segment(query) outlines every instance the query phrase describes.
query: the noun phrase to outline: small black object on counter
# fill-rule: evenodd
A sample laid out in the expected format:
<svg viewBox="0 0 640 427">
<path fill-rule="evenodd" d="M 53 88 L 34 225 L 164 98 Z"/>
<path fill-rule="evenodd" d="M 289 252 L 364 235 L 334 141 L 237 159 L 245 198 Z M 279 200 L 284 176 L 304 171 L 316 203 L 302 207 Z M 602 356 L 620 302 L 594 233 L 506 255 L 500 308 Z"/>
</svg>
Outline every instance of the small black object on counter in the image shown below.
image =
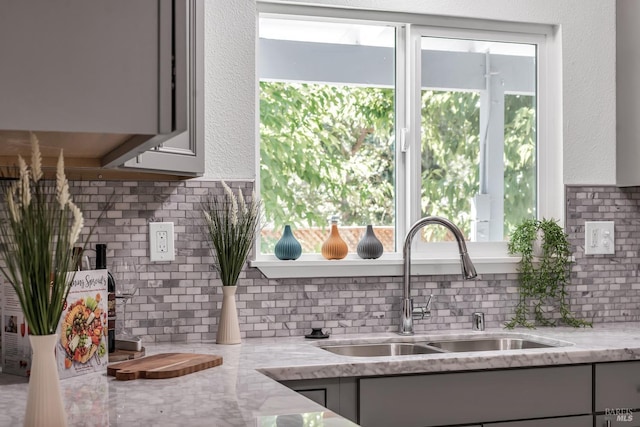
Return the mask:
<svg viewBox="0 0 640 427">
<path fill-rule="evenodd" d="M 312 328 L 312 332 L 306 335 L 305 334 L 305 338 L 312 339 L 320 339 L 329 338 L 330 334 L 328 333 L 323 333 L 322 328 Z"/>
</svg>

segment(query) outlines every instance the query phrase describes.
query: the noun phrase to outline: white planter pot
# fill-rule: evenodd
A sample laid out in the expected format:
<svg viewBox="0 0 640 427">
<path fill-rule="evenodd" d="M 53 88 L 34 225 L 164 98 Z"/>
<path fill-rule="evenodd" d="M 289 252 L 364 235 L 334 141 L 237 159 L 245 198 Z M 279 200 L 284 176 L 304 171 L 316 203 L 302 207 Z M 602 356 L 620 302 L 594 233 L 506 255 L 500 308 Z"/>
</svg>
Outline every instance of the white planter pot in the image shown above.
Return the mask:
<svg viewBox="0 0 640 427">
<path fill-rule="evenodd" d="M 67 427 L 67 421 L 63 402 L 54 350 L 58 339 L 58 334 L 53 335 L 29 336 L 33 354 L 31 371 L 29 381 L 26 412 L 24 424 L 25 427 Z"/>
<path fill-rule="evenodd" d="M 222 286 L 223 294 L 222 310 L 220 316 L 216 339 L 216 344 L 240 344 L 241 340 L 235 296 L 237 288 L 237 286 Z"/>
</svg>

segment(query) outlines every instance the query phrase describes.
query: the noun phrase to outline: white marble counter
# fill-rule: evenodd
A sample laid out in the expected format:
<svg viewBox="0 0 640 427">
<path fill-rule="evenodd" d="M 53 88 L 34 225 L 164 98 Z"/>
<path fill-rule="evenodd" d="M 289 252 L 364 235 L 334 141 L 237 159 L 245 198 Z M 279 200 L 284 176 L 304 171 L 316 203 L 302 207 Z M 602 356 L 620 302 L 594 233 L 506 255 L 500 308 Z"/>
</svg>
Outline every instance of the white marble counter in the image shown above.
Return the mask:
<svg viewBox="0 0 640 427">
<path fill-rule="evenodd" d="M 545 328 L 531 331 L 519 329 L 513 333 L 535 336 L 550 343 L 563 341 L 571 344 L 555 348 L 363 358 L 334 355 L 316 346 L 332 343 L 399 341 L 404 338 L 394 334 L 380 334 L 361 336 L 344 336 L 317 341 L 300 338 L 248 339 L 238 346 L 219 346 L 212 343 L 147 345 L 147 354 L 166 352 L 185 352 L 218 354 L 223 356 L 224 365 L 174 379 L 117 381 L 103 374 L 92 374 L 60 381 L 71 426 L 256 426 L 261 427 L 276 426 L 276 417 L 289 414 L 300 419 L 300 415 L 322 418 L 324 426 L 353 426 L 353 424 L 270 379 L 286 380 L 431 372 L 632 360 L 640 360 L 640 322 L 596 325 L 593 329 Z M 21 426 L 26 403 L 27 381 L 23 378 L 0 373 L 0 426 Z M 492 329 L 485 332 L 453 331 L 416 335 L 408 340 L 426 341 L 432 338 L 450 338 L 466 335 L 475 336 L 512 333 L 501 329 Z"/>
</svg>

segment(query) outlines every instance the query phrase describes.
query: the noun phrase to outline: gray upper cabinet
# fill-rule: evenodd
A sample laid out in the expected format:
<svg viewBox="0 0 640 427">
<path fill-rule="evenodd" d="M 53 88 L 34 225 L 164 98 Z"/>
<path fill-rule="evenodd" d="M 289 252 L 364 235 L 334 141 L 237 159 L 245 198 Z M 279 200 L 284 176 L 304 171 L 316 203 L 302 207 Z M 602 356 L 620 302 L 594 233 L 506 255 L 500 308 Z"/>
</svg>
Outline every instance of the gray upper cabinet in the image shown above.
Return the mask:
<svg viewBox="0 0 640 427">
<path fill-rule="evenodd" d="M 173 116 L 174 130 L 170 137 L 162 140 L 161 144 L 133 158 L 125 163 L 124 168 L 136 170 L 153 171 L 186 175 L 202 175 L 204 171 L 204 14 L 202 1 L 193 1 L 187 2 L 176 2 L 174 10 L 175 21 L 183 24 L 184 29 L 176 33 L 173 45 L 181 47 L 175 49 L 174 79 L 175 83 L 174 102 L 178 113 Z"/>
<path fill-rule="evenodd" d="M 203 30 L 202 0 L 111 0 L 102 2 L 31 0 L 27 2 L 7 1 L 0 3 L 0 138 L 5 156 L 23 152 L 28 143 L 28 132 L 33 130 L 39 138 L 46 157 L 60 146 L 72 165 L 99 168 L 125 167 L 173 174 L 196 175 L 203 173 L 203 137 L 195 124 L 201 124 L 203 88 L 202 76 Z M 148 159 L 139 155 L 153 149 Z"/>
<path fill-rule="evenodd" d="M 616 181 L 619 186 L 635 186 L 640 185 L 640 168 L 638 168 L 638 160 L 640 156 L 640 122 L 638 118 L 640 114 L 640 63 L 640 27 L 638 23 L 640 19 L 640 2 L 636 0 L 616 0 L 616 112 L 617 120 Z"/>
</svg>

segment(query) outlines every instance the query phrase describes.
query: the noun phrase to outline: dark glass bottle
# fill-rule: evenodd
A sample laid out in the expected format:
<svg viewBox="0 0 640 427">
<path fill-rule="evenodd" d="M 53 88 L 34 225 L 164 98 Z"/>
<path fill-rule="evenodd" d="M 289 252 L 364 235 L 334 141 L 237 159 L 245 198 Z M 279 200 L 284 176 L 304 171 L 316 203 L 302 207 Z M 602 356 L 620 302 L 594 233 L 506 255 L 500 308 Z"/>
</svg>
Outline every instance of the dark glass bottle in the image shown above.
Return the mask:
<svg viewBox="0 0 640 427">
<path fill-rule="evenodd" d="M 115 281 L 111 273 L 108 270 L 107 274 L 108 282 L 108 299 L 107 297 L 108 305 L 108 350 L 110 354 L 115 351 L 115 333 L 116 311 Z M 107 269 L 106 256 L 106 252 L 107 244 L 96 244 L 96 269 Z"/>
<path fill-rule="evenodd" d="M 84 248 L 80 247 L 75 246 L 77 247 L 73 247 L 72 254 L 72 270 L 77 271 L 81 271 L 82 269 L 82 257 L 83 249 Z"/>
</svg>

